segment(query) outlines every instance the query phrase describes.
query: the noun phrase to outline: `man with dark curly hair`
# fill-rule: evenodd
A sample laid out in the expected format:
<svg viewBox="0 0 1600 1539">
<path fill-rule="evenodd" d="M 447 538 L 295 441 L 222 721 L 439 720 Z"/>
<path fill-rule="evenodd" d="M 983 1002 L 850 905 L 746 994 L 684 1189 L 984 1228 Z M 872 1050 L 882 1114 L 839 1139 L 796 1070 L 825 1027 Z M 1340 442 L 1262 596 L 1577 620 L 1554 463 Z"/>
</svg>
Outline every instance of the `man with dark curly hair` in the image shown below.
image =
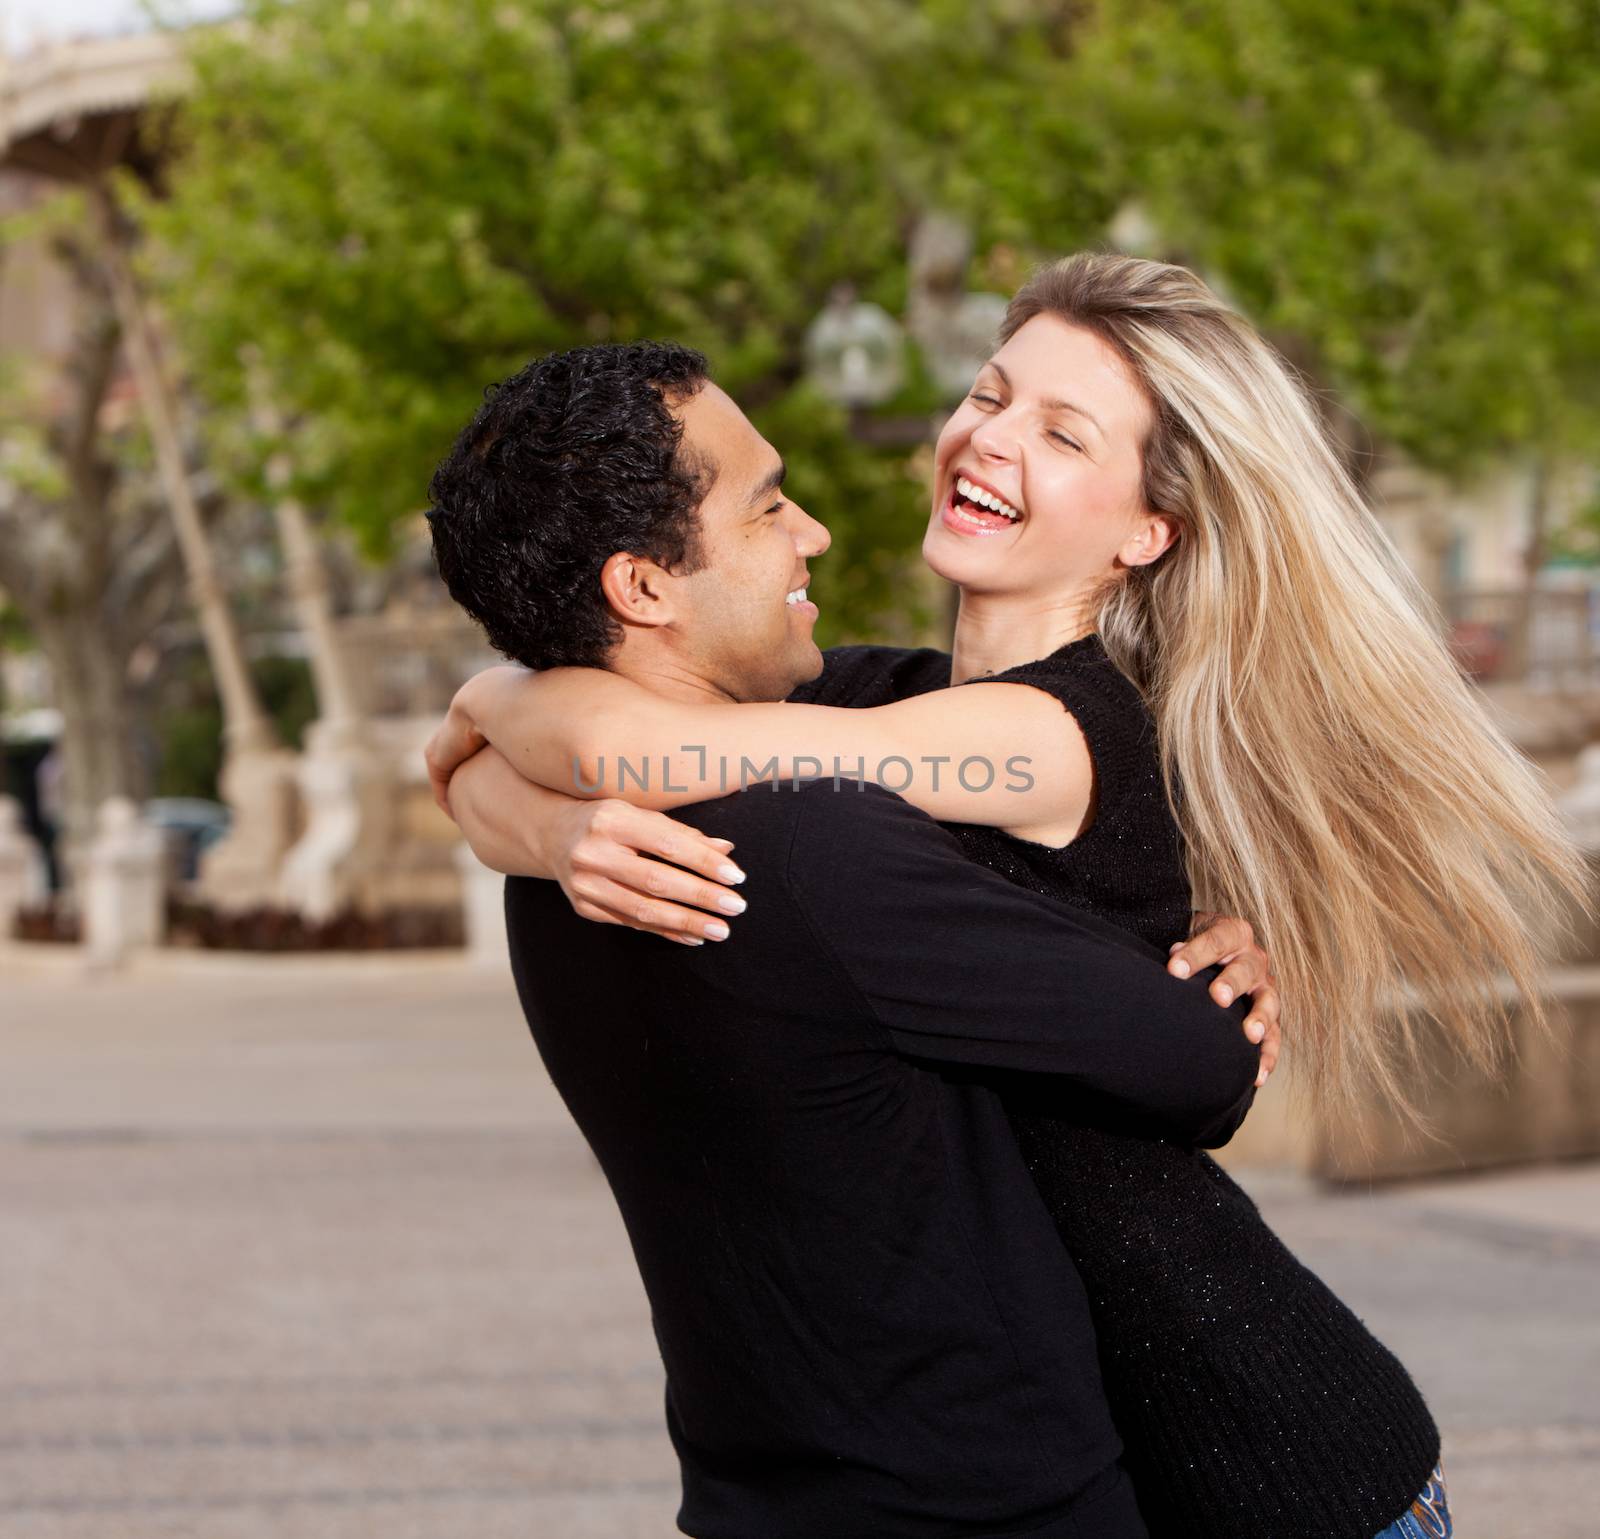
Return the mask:
<svg viewBox="0 0 1600 1539">
<path fill-rule="evenodd" d="M 526 667 L 609 666 L 621 648 L 627 670 L 702 681 L 736 700 L 779 699 L 822 670 L 821 654 L 810 638 L 817 606 L 788 597 L 807 586 L 806 560 L 829 547 L 827 530 L 782 494 L 785 466 L 727 394 L 709 380 L 703 355 L 676 344 L 586 347 L 540 359 L 494 389 L 433 478 L 431 529 L 437 565 L 453 597 L 481 623 L 495 648 Z"/>
<path fill-rule="evenodd" d="M 1225 1139 L 1248 1105 L 1258 1060 L 1239 1022 L 1117 930 L 970 862 L 940 824 L 878 785 L 772 782 L 685 808 L 655 852 L 738 883 L 725 852 L 736 842 L 748 877 L 737 939 L 727 946 L 663 946 L 654 934 L 580 918 L 555 880 L 561 862 L 526 831 L 609 808 L 532 787 L 488 748 L 448 776 L 447 803 L 477 849 L 504 871 L 511 961 L 522 1004 L 547 1069 L 599 1160 L 627 1224 L 667 1375 L 667 1425 L 683 1471 L 682 1531 L 706 1539 L 1134 1539 L 1145 1534 L 1105 1401 L 1083 1285 L 1031 1180 L 1007 1121 L 998 1085 L 1007 1075 L 1120 1102 L 1188 1141 Z M 434 478 L 431 524 L 439 568 L 452 594 L 508 656 L 533 669 L 595 664 L 678 699 L 779 700 L 821 671 L 806 562 L 828 548 L 828 531 L 783 493 L 783 461 L 686 348 L 643 344 L 580 349 L 538 361 L 492 392 Z"/>
</svg>

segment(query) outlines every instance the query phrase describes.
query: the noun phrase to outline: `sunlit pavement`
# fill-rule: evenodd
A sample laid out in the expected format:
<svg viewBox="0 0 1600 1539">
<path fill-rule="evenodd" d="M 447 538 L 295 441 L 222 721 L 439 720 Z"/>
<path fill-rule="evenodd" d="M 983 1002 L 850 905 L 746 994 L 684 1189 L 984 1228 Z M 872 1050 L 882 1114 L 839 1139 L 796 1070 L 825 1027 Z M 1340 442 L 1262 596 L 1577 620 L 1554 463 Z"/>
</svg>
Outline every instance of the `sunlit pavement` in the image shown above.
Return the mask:
<svg viewBox="0 0 1600 1539">
<path fill-rule="evenodd" d="M 659 1365 L 622 1228 L 596 1169 L 543 1076 L 504 976 L 436 958 L 234 961 L 201 956 L 146 964 L 120 979 L 90 979 L 53 956 L 0 964 L 0 1534 L 11 1539 L 650 1539 L 674 1533 L 676 1470 L 661 1424 Z M 1446 1456 L 1462 1539 L 1592 1539 L 1600 1520 L 1600 1164 L 1332 1196 L 1289 1176 L 1246 1175 L 1269 1218 L 1412 1368 L 1446 1429 Z"/>
</svg>

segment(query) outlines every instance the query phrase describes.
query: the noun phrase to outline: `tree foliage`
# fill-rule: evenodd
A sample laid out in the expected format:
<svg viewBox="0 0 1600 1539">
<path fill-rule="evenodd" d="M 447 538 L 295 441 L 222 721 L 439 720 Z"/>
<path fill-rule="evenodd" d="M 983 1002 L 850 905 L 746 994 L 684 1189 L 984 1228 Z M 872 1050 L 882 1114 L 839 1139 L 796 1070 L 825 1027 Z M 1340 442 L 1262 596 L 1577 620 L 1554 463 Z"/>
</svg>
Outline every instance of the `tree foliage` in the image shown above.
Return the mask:
<svg viewBox="0 0 1600 1539">
<path fill-rule="evenodd" d="M 1330 5 L 1312 0 L 1109 0 L 1083 30 L 1069 70 L 1074 111 L 1095 129 L 1093 155 L 1117 196 L 1140 198 L 1170 248 L 1228 287 L 1243 309 L 1347 398 L 1373 432 L 1427 465 L 1464 473 L 1505 452 L 1593 452 L 1600 408 L 1600 7 L 1591 0 L 1388 0 L 1383 4 Z"/>
<path fill-rule="evenodd" d="M 210 34 L 194 50 L 198 83 L 184 110 L 182 155 L 169 200 L 145 213 L 161 244 L 155 266 L 206 396 L 225 412 L 246 406 L 240 356 L 253 348 L 278 400 L 298 423 L 292 447 L 303 490 L 353 523 L 376 549 L 398 519 L 420 508 L 428 473 L 489 383 L 545 350 L 603 340 L 667 336 L 707 350 L 718 378 L 765 427 L 781 422 L 799 496 L 825 504 L 850 555 L 851 610 L 857 617 L 886 606 L 889 585 L 924 516 L 896 456 L 866 451 L 801 378 L 802 336 L 838 281 L 898 304 L 906 227 L 916 205 L 900 128 L 881 111 L 881 71 L 915 66 L 927 29 L 895 35 L 916 8 L 884 0 L 809 0 L 786 6 L 573 3 L 569 0 L 394 0 L 380 7 L 335 0 L 256 0 L 245 31 Z"/>
<path fill-rule="evenodd" d="M 120 332 L 99 247 L 75 198 L 49 199 L 30 212 L 0 222 L 0 248 L 18 240 L 42 242 L 70 280 L 73 328 L 60 366 L 23 368 L 15 357 L 0 359 L 0 593 L 50 664 L 53 691 L 64 716 L 67 832 L 75 838 L 87 833 L 95 810 L 108 795 L 142 796 L 148 779 L 138 740 L 141 703 L 129 676 L 130 661 L 183 604 L 180 553 L 151 471 L 149 446 L 123 386 Z"/>
<path fill-rule="evenodd" d="M 919 212 L 940 205 L 969 216 L 980 235 L 976 283 L 1014 284 L 1031 259 L 1106 240 L 1115 212 L 1135 200 L 1150 212 L 1163 248 L 1215 280 L 1324 387 L 1343 396 L 1376 436 L 1428 464 L 1463 473 L 1493 454 L 1567 452 L 1591 444 L 1597 415 L 1600 66 L 1595 0 L 1412 0 L 1334 7 L 1313 0 L 792 0 L 782 6 L 715 0 L 248 0 L 242 26 L 200 34 L 169 198 L 146 209 L 156 274 L 236 471 L 253 474 L 268 449 L 249 432 L 242 356 L 256 357 L 289 421 L 300 490 L 356 528 L 374 551 L 421 505 L 428 473 L 489 383 L 543 350 L 597 340 L 668 336 L 706 349 L 722 381 L 795 463 L 794 491 L 834 528 L 835 556 L 824 566 L 824 639 L 867 627 L 888 608 L 925 516 L 901 455 L 866 449 L 802 380 L 802 335 L 840 281 L 897 311 L 905 298 L 905 241 Z"/>
</svg>

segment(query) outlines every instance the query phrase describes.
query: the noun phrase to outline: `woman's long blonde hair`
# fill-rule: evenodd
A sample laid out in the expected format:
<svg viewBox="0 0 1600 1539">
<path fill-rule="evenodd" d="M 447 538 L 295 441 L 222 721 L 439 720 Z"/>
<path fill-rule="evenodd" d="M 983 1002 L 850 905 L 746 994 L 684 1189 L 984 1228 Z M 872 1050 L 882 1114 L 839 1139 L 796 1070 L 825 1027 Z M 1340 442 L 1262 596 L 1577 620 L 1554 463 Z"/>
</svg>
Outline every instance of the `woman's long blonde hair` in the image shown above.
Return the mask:
<svg viewBox="0 0 1600 1539">
<path fill-rule="evenodd" d="M 1187 269 L 1108 254 L 1077 254 L 1039 270 L 1011 301 L 1001 340 L 1041 313 L 1092 331 L 1119 352 L 1152 403 L 1154 423 L 1142 455 L 1146 505 L 1181 521 L 1177 544 L 1152 567 L 1131 569 L 1099 597 L 1097 627 L 1112 658 L 1143 690 L 1155 717 L 1169 794 L 1183 832 L 1196 907 L 1249 918 L 1276 963 L 1291 1059 L 1319 1105 L 1337 1106 L 1365 1079 L 1407 1108 L 1406 1077 L 1424 1020 L 1435 1020 L 1472 1060 L 1493 1064 L 1506 1039 L 1505 975 L 1531 1018 L 1544 1021 L 1539 937 L 1562 927 L 1565 892 L 1587 907 L 1587 876 L 1538 775 L 1490 721 L 1482 701 L 1451 660 L 1429 602 L 1364 503 L 1305 391 L 1267 343 Z"/>
</svg>

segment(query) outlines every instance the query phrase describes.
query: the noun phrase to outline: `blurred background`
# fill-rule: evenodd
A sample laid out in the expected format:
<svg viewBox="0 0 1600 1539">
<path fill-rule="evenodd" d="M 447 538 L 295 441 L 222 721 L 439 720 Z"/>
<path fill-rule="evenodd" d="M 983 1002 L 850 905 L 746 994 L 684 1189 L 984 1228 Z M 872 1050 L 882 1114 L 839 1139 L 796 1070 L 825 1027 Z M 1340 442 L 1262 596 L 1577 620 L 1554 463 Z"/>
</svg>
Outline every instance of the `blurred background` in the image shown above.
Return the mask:
<svg viewBox="0 0 1600 1539">
<path fill-rule="evenodd" d="M 1490 708 L 1553 782 L 1575 835 L 1600 850 L 1600 2 L 1404 0 L 1331 6 L 1311 0 L 785 0 L 315 0 L 149 8 L 116 0 L 0 0 L 0 1137 L 0 1301 L 18 1346 L 0 1366 L 0 1535 L 654 1535 L 672 1532 L 674 1479 L 646 1310 L 609 1196 L 538 1067 L 508 987 L 497 877 L 478 866 L 429 799 L 419 750 L 458 683 L 493 657 L 435 580 L 421 512 L 429 473 L 490 383 L 551 348 L 652 335 L 692 343 L 787 458 L 796 496 L 831 527 L 817 639 L 945 644 L 950 598 L 918 561 L 933 437 L 986 352 L 1005 299 L 1037 260 L 1089 245 L 1185 262 L 1251 317 L 1302 373 Z M 1441 1417 L 1465 1535 L 1591 1535 L 1600 1489 L 1600 936 L 1577 922 L 1548 980 L 1558 1024 L 1491 1077 L 1439 1056 L 1421 1071 L 1429 1133 L 1407 1133 L 1376 1105 L 1335 1125 L 1315 1120 L 1277 1077 L 1228 1157 L 1284 1234 L 1410 1364 Z"/>
</svg>

